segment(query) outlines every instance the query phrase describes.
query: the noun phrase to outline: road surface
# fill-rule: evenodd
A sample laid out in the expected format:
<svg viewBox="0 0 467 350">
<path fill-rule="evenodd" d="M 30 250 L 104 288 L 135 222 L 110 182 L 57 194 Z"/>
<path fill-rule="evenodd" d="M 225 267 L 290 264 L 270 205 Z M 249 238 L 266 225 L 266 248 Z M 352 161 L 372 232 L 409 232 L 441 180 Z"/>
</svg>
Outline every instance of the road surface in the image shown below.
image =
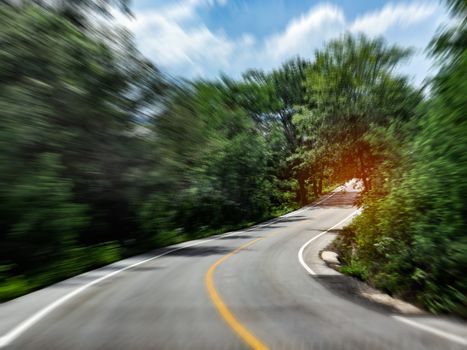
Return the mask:
<svg viewBox="0 0 467 350">
<path fill-rule="evenodd" d="M 326 267 L 318 257 L 319 252 L 334 236 L 333 229 L 339 228 L 349 221 L 356 210 L 352 202 L 356 194 L 350 185 L 343 191 L 339 190 L 323 197 L 320 202 L 267 223 L 243 230 L 203 240 L 188 242 L 122 261 L 79 276 L 0 305 L 0 347 L 10 349 L 230 349 L 436 349 L 467 349 L 467 327 L 462 321 L 430 316 L 401 316 L 346 292 L 341 275 Z"/>
</svg>

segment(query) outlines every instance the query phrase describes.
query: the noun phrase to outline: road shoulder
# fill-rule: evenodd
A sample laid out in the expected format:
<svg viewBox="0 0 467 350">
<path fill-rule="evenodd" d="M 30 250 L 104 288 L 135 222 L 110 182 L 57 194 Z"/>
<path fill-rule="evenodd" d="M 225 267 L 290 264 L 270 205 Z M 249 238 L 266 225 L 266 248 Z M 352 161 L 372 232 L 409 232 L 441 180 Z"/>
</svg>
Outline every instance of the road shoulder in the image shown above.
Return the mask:
<svg viewBox="0 0 467 350">
<path fill-rule="evenodd" d="M 328 265 L 321 257 L 321 252 L 327 248 L 336 237 L 336 230 L 325 234 L 308 246 L 304 254 L 304 260 L 307 265 L 311 267 L 316 274 L 314 278 L 332 293 L 362 306 L 384 314 L 392 318 L 397 321 L 402 322 L 409 326 L 440 336 L 467 347 L 467 322 L 452 316 L 437 316 L 428 313 L 407 302 L 392 297 L 370 286 L 366 283 L 349 276 L 343 274 Z"/>
</svg>

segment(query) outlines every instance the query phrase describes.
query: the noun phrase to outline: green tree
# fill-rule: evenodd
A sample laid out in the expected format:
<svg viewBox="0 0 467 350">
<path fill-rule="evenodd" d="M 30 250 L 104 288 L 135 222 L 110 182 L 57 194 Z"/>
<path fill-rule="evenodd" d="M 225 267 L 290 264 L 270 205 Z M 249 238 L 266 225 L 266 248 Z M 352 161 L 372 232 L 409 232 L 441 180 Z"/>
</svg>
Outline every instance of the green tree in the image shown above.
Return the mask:
<svg viewBox="0 0 467 350">
<path fill-rule="evenodd" d="M 8 5 L 18 10 L 29 7 L 32 4 L 53 12 L 74 24 L 75 25 L 80 28 L 90 27 L 90 16 L 95 15 L 101 15 L 105 17 L 112 17 L 112 9 L 119 9 L 123 14 L 131 15 L 130 6 L 130 0 L 54 0 L 50 1 L 46 0 L 1 0 L 0 5 Z"/>
<path fill-rule="evenodd" d="M 49 213 L 62 211 L 62 215 L 57 217 L 57 222 L 69 214 L 70 225 L 75 221 L 81 223 L 72 236 L 76 244 L 100 242 L 117 239 L 123 240 L 135 234 L 139 225 L 135 217 L 138 182 L 134 182 L 136 170 L 146 160 L 138 153 L 144 148 L 142 137 L 137 133 L 144 119 L 143 111 L 151 106 L 155 96 L 159 96 L 163 85 L 158 71 L 138 54 L 124 38 L 116 38 L 112 45 L 120 42 L 124 50 L 112 50 L 106 39 L 86 34 L 65 18 L 40 7 L 26 5 L 19 11 L 9 6 L 0 6 L 0 17 L 3 25 L 0 29 L 0 123 L 1 127 L 0 136 L 0 183 L 2 189 L 7 189 L 0 194 L 2 203 L 9 203 L 15 197 L 14 206 L 27 208 L 28 216 L 19 215 L 22 211 L 14 207 L 5 209 L 5 213 L 18 210 L 18 215 L 1 215 L 0 224 L 2 233 L 21 231 L 22 242 L 30 241 L 45 246 L 56 247 L 54 235 L 58 235 L 58 228 L 34 223 L 42 216 L 51 222 Z M 38 194 L 33 200 L 22 192 L 26 188 L 36 188 L 34 183 L 44 176 L 49 177 L 45 185 L 37 185 Z M 63 191 L 62 195 L 52 196 L 47 200 L 44 189 L 51 189 L 55 180 L 55 191 Z M 36 170 L 38 162 L 54 170 L 44 175 Z M 86 208 L 86 215 L 74 209 L 64 209 L 67 205 Z M 9 246 L 10 234 L 2 236 L 2 246 Z M 70 226 L 64 225 L 63 236 L 72 235 Z M 82 214 L 87 220 L 78 219 Z M 64 251 L 69 246 L 63 243 Z M 18 256 L 15 261 L 22 263 Z M 39 196 L 44 196 L 41 204 Z"/>
<path fill-rule="evenodd" d="M 60 163 L 58 156 L 50 153 L 42 153 L 18 176 L 7 186 L 2 186 L 1 207 L 2 229 L 2 241 L 0 256 L 4 259 L 11 261 L 20 261 L 24 265 L 35 263 L 59 257 L 74 245 L 81 232 L 86 226 L 89 219 L 86 212 L 86 205 L 74 203 L 71 181 L 62 178 L 63 167 Z"/>
<path fill-rule="evenodd" d="M 290 165 L 285 160 L 301 145 L 301 140 L 292 121 L 292 117 L 305 102 L 306 91 L 304 84 L 306 71 L 312 63 L 298 57 L 285 62 L 277 69 L 267 73 L 259 70 L 249 70 L 243 74 L 243 78 L 239 83 L 224 77 L 223 81 L 227 87 L 226 91 L 233 104 L 240 106 L 247 111 L 263 133 L 272 135 L 280 128 L 283 134 L 283 138 L 274 137 L 276 142 L 281 141 L 280 146 L 277 142 L 274 147 L 281 160 L 276 159 L 276 166 L 280 169 L 277 173 L 283 183 L 287 183 L 292 176 L 298 184 L 296 199 L 303 204 L 307 202 L 307 197 L 305 183 L 306 177 L 296 166 L 294 171 L 290 171 Z"/>
<path fill-rule="evenodd" d="M 467 175 L 467 143 L 466 96 L 467 86 L 464 77 L 467 73 L 465 2 L 449 1 L 454 17 L 454 26 L 446 29 L 433 41 L 432 52 L 439 58 L 440 70 L 431 85 L 431 97 L 419 110 L 421 115 L 416 128 L 410 127 L 410 141 L 401 143 L 393 142 L 393 153 L 401 155 L 398 162 L 390 162 L 393 166 L 378 169 L 380 178 L 386 178 L 383 191 L 372 190 L 365 198 L 363 214 L 353 223 L 341 240 L 343 254 L 350 270 L 366 276 L 378 286 L 394 294 L 402 295 L 415 300 L 434 312 L 455 312 L 465 317 L 467 313 L 467 281 L 464 271 L 467 261 L 467 242 L 465 234 L 467 227 L 466 179 Z"/>
<path fill-rule="evenodd" d="M 307 97 L 310 111 L 308 119 L 316 120 L 320 122 L 310 121 L 312 127 L 301 126 L 302 138 L 313 139 L 311 133 L 317 132 L 316 125 L 319 124 L 320 143 L 324 144 L 325 154 L 329 154 L 328 149 L 335 143 L 339 143 L 340 162 L 346 169 L 334 168 L 344 173 L 334 175 L 339 179 L 350 175 L 362 179 L 367 190 L 371 189 L 371 174 L 377 165 L 369 143 L 365 139 L 374 126 L 389 126 L 395 119 L 406 120 L 412 116 L 415 107 L 419 101 L 418 93 L 407 83 L 405 78 L 398 76 L 394 73 L 394 68 L 410 54 L 410 50 L 386 45 L 383 39 L 369 39 L 363 35 L 355 36 L 347 34 L 340 38 L 329 42 L 324 49 L 316 52 L 314 65 L 307 71 L 305 86 L 307 90 Z M 313 151 L 314 143 L 310 142 L 304 146 L 307 152 L 314 151 L 318 152 L 317 156 L 307 158 L 321 160 L 321 144 Z M 323 167 L 318 165 L 306 164 L 298 166 L 305 167 Z M 306 120 L 302 117 L 297 120 L 302 124 Z"/>
</svg>

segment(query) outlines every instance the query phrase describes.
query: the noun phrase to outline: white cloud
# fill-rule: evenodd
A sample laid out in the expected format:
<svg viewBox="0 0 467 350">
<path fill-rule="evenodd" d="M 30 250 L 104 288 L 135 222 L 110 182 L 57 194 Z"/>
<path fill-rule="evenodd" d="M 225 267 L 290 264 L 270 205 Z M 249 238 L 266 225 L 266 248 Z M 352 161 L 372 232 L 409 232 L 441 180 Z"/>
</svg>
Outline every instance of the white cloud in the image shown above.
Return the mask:
<svg viewBox="0 0 467 350">
<path fill-rule="evenodd" d="M 249 47 L 253 46 L 256 42 L 256 40 L 254 36 L 249 33 L 244 33 L 241 38 L 240 43 L 240 45 L 245 47 Z"/>
<path fill-rule="evenodd" d="M 165 68 L 189 75 L 204 75 L 207 69 L 216 68 L 222 69 L 226 65 L 236 45 L 222 33 L 214 33 L 198 20 L 197 11 L 198 7 L 205 6 L 225 5 L 227 0 L 184 0 L 186 1 L 171 4 L 154 10 L 142 12 L 136 12 L 133 19 L 119 17 L 117 21 L 130 29 L 135 35 L 140 50 L 157 64 Z M 249 37 L 250 42 L 255 39 Z"/>
<path fill-rule="evenodd" d="M 206 6 L 213 6 L 217 5 L 224 6 L 227 4 L 227 0 L 185 0 L 181 2 L 173 3 L 158 10 L 165 18 L 180 21 L 191 19 L 197 16 L 196 11 L 199 7 Z"/>
<path fill-rule="evenodd" d="M 201 71 L 201 66 L 214 61 L 221 65 L 228 60 L 233 51 L 234 45 L 227 39 L 223 36 L 214 34 L 206 26 L 201 26 L 186 31 L 182 27 L 174 25 L 169 22 L 159 22 L 157 28 L 152 32 L 153 36 L 149 38 L 142 39 L 142 50 L 147 52 L 151 56 L 155 57 L 160 64 L 164 66 L 179 66 L 185 64 L 191 64 L 197 71 Z"/>
<path fill-rule="evenodd" d="M 213 77 L 221 71 L 238 76 L 243 71 L 249 68 L 260 68 L 267 69 L 277 66 L 286 59 L 299 55 L 306 57 L 311 57 L 315 49 L 319 49 L 325 41 L 336 37 L 345 31 L 363 32 L 370 36 L 383 34 L 392 43 L 398 43 L 405 46 L 416 46 L 420 51 L 424 48 L 435 31 L 440 19 L 446 17 L 446 12 L 435 2 L 420 2 L 389 4 L 376 11 L 364 13 L 353 21 L 349 21 L 340 7 L 329 4 L 323 4 L 313 7 L 307 12 L 298 17 L 291 19 L 285 28 L 261 40 L 250 33 L 245 33 L 238 38 L 231 38 L 224 33 L 210 30 L 202 21 L 198 13 L 200 8 L 208 6 L 224 6 L 228 0 L 185 0 L 176 2 L 170 2 L 162 7 L 149 11 L 135 13 L 135 19 L 117 18 L 121 22 L 134 32 L 139 49 L 157 64 L 171 73 L 188 77 L 199 76 Z M 427 61 L 421 53 L 416 62 Z M 411 28 L 410 35 L 406 35 L 406 29 Z"/>
<path fill-rule="evenodd" d="M 315 48 L 325 40 L 335 36 L 345 29 L 345 17 L 343 12 L 339 7 L 326 4 L 327 5 L 319 5 L 310 9 L 308 13 L 304 14 L 300 18 L 292 19 L 283 32 L 274 35 L 266 40 L 264 52 L 267 58 L 276 62 L 281 61 L 291 56 L 296 56 L 297 54 L 309 56 Z"/>
<path fill-rule="evenodd" d="M 365 14 L 357 18 L 350 26 L 350 31 L 355 32 L 363 32 L 369 35 L 380 35 L 384 33 L 393 26 L 407 27 L 430 18 L 439 10 L 439 6 L 433 3 L 412 3 L 410 4 L 389 4 L 385 6 L 380 10 Z"/>
<path fill-rule="evenodd" d="M 386 4 L 382 9 L 368 13 L 362 15 L 349 25 L 350 32 L 362 32 L 371 36 L 384 35 L 385 39 L 391 43 L 415 49 L 414 55 L 409 62 L 400 66 L 398 70 L 403 74 L 410 76 L 414 78 L 414 82 L 420 84 L 426 76 L 434 74 L 433 61 L 427 57 L 424 51 L 440 24 L 448 20 L 447 10 L 439 4 L 432 1 L 417 1 L 410 3 Z"/>
</svg>

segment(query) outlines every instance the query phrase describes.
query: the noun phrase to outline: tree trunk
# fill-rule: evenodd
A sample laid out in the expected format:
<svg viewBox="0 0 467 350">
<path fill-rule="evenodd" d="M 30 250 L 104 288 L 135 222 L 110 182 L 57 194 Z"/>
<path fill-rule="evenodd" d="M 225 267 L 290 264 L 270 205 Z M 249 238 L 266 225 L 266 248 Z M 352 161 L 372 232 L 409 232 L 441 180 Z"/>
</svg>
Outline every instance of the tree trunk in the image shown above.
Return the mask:
<svg viewBox="0 0 467 350">
<path fill-rule="evenodd" d="M 307 191 L 305 183 L 305 180 L 301 175 L 298 180 L 299 182 L 299 202 L 302 206 L 307 204 L 307 200 L 308 194 L 307 196 Z"/>
<path fill-rule="evenodd" d="M 362 181 L 364 186 L 363 191 L 366 192 L 370 190 L 370 186 L 371 187 L 369 178 L 365 175 L 367 174 L 362 174 Z"/>
<path fill-rule="evenodd" d="M 313 189 L 313 193 L 316 199 L 319 195 L 319 190 L 318 185 L 315 179 L 313 179 L 312 184 Z"/>
<path fill-rule="evenodd" d="M 363 151 L 359 150 L 358 153 L 358 158 L 359 164 L 357 163 L 360 167 L 359 172 L 364 186 L 363 191 L 366 192 L 370 190 L 371 188 L 371 182 L 369 177 L 367 173 L 367 169 L 364 162 Z"/>
</svg>

